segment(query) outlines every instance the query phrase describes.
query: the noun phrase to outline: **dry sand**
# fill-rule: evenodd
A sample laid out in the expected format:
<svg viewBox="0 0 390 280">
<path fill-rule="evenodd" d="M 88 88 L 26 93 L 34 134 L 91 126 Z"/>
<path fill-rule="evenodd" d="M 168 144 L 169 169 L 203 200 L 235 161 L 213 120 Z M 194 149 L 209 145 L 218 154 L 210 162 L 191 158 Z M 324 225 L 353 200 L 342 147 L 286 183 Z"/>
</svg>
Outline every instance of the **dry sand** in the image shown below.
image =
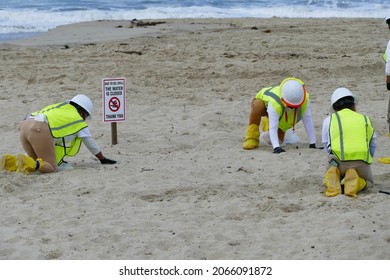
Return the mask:
<svg viewBox="0 0 390 280">
<path fill-rule="evenodd" d="M 1 62 L 0 71 L 1 153 L 23 153 L 18 137 L 18 124 L 25 114 L 49 104 L 67 99 L 80 92 L 88 94 L 95 104 L 95 116 L 89 123 L 94 136 L 107 157 L 118 160 L 117 166 L 102 166 L 84 146 L 77 156 L 68 160 L 72 167 L 54 174 L 37 174 L 25 175 L 0 171 L 0 259 L 118 259 L 158 260 L 163 259 L 295 259 L 390 259 L 390 231 L 389 196 L 378 192 L 381 187 L 389 187 L 390 166 L 378 162 L 377 157 L 390 156 L 387 119 L 388 92 L 385 86 L 384 64 L 381 55 L 390 36 L 387 28 L 380 19 L 273 19 L 202 19 L 168 20 L 156 25 L 129 28 L 131 21 L 99 21 L 59 27 L 37 37 L 0 44 Z M 321 125 L 328 112 L 330 96 L 335 88 L 346 85 L 359 97 L 358 111 L 370 116 L 378 135 L 377 150 L 372 167 L 376 185 L 354 199 L 341 195 L 334 198 L 325 198 L 322 184 L 325 165 L 325 153 L 321 150 L 308 149 L 308 140 L 301 122 L 296 129 L 301 142 L 286 146 L 287 153 L 275 155 L 267 145 L 248 152 L 242 149 L 251 100 L 262 87 L 275 85 L 289 75 L 304 80 L 310 93 L 318 146 L 321 146 Z M 124 76 L 127 81 L 127 120 L 118 124 L 118 145 L 111 145 L 110 125 L 102 122 L 101 79 Z"/>
</svg>

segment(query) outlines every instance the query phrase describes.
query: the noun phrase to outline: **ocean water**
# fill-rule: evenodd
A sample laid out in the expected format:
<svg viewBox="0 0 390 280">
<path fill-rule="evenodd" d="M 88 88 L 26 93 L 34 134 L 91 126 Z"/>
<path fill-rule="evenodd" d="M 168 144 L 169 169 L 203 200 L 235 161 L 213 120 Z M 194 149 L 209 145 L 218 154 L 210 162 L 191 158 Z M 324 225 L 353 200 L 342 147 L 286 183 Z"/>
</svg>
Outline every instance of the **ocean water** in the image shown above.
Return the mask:
<svg viewBox="0 0 390 280">
<path fill-rule="evenodd" d="M 265 18 L 276 17 L 299 18 L 327 18 L 331 17 L 360 18 L 384 18 L 390 14 L 390 0 L 271 0 L 267 1 L 261 0 L 163 0 L 51 0 L 0 0 L 0 40 L 21 38 L 46 31 L 57 26 L 71 23 L 106 19 L 110 20 L 153 19 L 182 18 L 237 18 L 244 17 Z"/>
</svg>

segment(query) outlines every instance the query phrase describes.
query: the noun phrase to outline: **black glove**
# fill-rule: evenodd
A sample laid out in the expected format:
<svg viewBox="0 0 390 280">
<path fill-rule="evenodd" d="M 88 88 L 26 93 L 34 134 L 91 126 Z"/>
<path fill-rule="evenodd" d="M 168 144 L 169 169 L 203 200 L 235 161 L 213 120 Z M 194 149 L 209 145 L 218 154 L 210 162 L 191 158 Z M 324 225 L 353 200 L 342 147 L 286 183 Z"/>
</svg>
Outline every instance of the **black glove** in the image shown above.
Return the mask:
<svg viewBox="0 0 390 280">
<path fill-rule="evenodd" d="M 280 147 L 276 147 L 276 149 L 275 147 L 273 153 L 278 154 L 286 151 Z"/>
<path fill-rule="evenodd" d="M 387 90 L 389 90 L 390 92 L 390 83 L 387 83 Z"/>
<path fill-rule="evenodd" d="M 104 158 L 100 160 L 101 164 L 116 164 L 117 162 L 117 161 L 109 159 L 104 157 Z"/>
</svg>

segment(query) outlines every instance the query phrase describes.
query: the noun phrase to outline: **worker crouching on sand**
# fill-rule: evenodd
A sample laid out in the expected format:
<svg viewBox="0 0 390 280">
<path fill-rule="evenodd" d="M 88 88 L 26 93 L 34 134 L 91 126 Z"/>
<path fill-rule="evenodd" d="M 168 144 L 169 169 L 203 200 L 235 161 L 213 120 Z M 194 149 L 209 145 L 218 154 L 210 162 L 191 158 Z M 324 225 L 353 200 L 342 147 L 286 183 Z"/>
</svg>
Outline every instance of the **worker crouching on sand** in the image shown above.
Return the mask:
<svg viewBox="0 0 390 280">
<path fill-rule="evenodd" d="M 334 113 L 323 120 L 322 139 L 325 149 L 328 154 L 328 164 L 326 173 L 324 179 L 324 184 L 326 188 L 325 195 L 329 197 L 335 196 L 343 193 L 352 197 L 356 197 L 358 192 L 365 188 L 373 186 L 373 179 L 371 170 L 371 166 L 376 147 L 376 135 L 369 117 L 356 112 L 355 101 L 355 97 L 349 89 L 345 88 L 338 88 L 333 93 L 331 97 L 331 103 Z M 341 179 L 345 179 L 342 188 Z"/>
<path fill-rule="evenodd" d="M 69 101 L 53 104 L 46 107 L 41 110 L 28 115 L 20 124 L 20 139 L 23 147 L 27 155 L 20 154 L 16 156 L 7 154 L 2 156 L 0 160 L 0 169 L 28 174 L 37 170 L 43 173 L 49 173 L 58 171 L 58 166 L 62 164 L 64 156 L 73 156 L 77 154 L 80 148 L 82 142 L 86 145 L 90 152 L 96 156 L 102 164 L 115 164 L 116 161 L 105 158 L 97 144 L 93 138 L 85 120 L 91 116 L 93 109 L 93 105 L 90 99 L 86 95 L 78 94 Z"/>
<path fill-rule="evenodd" d="M 260 120 L 262 124 L 263 132 L 268 131 L 269 138 L 268 142 L 272 145 L 274 153 L 278 154 L 286 151 L 279 146 L 284 141 L 285 133 L 288 129 L 294 128 L 297 123 L 302 120 L 310 142 L 309 148 L 316 148 L 316 139 L 310 106 L 309 95 L 306 91 L 305 85 L 301 80 L 294 78 L 287 78 L 282 81 L 280 85 L 264 88 L 256 95 L 251 104 L 251 110 L 249 118 L 249 124 L 243 146 L 244 149 L 250 150 L 256 148 L 259 144 L 260 129 L 259 131 Z"/>
</svg>

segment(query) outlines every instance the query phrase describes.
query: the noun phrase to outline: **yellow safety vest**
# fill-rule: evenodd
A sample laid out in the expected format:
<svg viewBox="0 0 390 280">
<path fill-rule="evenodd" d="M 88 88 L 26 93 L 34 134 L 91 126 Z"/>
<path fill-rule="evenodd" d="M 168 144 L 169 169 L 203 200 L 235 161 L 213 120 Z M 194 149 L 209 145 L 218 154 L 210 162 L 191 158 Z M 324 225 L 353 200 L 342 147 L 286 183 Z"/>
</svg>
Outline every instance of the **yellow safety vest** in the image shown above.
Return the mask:
<svg viewBox="0 0 390 280">
<path fill-rule="evenodd" d="M 260 99 L 264 101 L 266 108 L 270 102 L 275 110 L 278 114 L 279 118 L 279 122 L 278 126 L 282 131 L 286 131 L 292 127 L 301 120 L 306 110 L 309 97 L 309 95 L 306 91 L 306 97 L 302 105 L 297 108 L 292 109 L 287 112 L 287 109 L 284 103 L 283 104 L 280 88 L 279 86 L 270 87 L 264 88 L 256 94 L 256 99 Z"/>
<path fill-rule="evenodd" d="M 342 161 L 357 160 L 361 160 L 371 165 L 373 159 L 370 153 L 370 142 L 373 136 L 374 130 L 370 119 L 366 116 L 358 113 L 349 109 L 343 109 L 343 110 L 336 112 L 331 115 L 329 132 L 329 136 L 332 153 L 338 157 Z"/>
<path fill-rule="evenodd" d="M 70 143 L 66 143 L 65 138 L 67 136 L 73 135 L 80 131 L 88 126 L 87 124 L 80 115 L 75 107 L 66 102 L 63 102 L 50 105 L 46 107 L 39 111 L 32 113 L 33 116 L 37 114 L 42 114 L 46 115 L 46 116 L 51 133 L 53 137 L 61 139 L 60 143 L 56 143 L 56 153 L 57 163 L 59 166 L 62 162 L 65 156 L 73 156 L 77 154 L 80 148 L 82 140 L 76 136 Z"/>
<path fill-rule="evenodd" d="M 56 153 L 57 165 L 61 165 L 63 162 L 63 158 L 66 156 L 74 157 L 79 151 L 81 146 L 82 140 L 78 137 L 74 138 L 68 145 L 65 141 L 63 137 L 61 143 L 56 143 L 55 146 Z"/>
</svg>

